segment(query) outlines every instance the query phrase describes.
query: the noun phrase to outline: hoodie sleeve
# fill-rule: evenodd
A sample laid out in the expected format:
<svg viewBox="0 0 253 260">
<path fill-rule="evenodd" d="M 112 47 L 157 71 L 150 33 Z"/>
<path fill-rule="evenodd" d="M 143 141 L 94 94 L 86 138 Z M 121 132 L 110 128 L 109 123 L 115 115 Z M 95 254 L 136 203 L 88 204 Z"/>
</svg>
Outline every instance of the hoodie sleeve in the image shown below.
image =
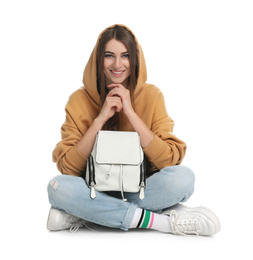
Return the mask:
<svg viewBox="0 0 253 260">
<path fill-rule="evenodd" d="M 66 113 L 66 119 L 64 123 L 61 128 L 61 132 L 62 140 L 58 143 L 53 151 L 53 161 L 56 162 L 58 170 L 63 174 L 79 176 L 83 173 L 86 167 L 87 162 L 87 158 L 84 157 L 77 149 L 76 145 L 81 138 L 88 127 L 88 123 L 84 124 L 80 124 L 81 120 L 83 122 L 82 118 L 84 113 L 82 110 L 82 104 L 79 99 L 80 94 L 74 94 L 70 98 L 67 104 L 65 109 Z"/>
<path fill-rule="evenodd" d="M 164 98 L 161 92 L 157 98 L 155 106 L 154 111 L 152 122 L 151 130 L 155 135 L 154 139 L 148 147 L 143 150 L 146 155 L 151 163 L 156 166 L 159 170 L 165 167 L 180 164 L 185 156 L 186 150 L 186 144 L 175 136 L 173 133 L 174 122 L 168 115 L 166 110 Z"/>
</svg>

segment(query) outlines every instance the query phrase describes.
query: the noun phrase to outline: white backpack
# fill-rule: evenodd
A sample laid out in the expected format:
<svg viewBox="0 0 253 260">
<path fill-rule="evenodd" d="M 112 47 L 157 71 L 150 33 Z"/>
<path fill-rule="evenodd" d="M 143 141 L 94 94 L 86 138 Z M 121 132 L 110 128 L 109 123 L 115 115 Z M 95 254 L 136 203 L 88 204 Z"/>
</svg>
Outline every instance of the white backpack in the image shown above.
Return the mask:
<svg viewBox="0 0 253 260">
<path fill-rule="evenodd" d="M 144 199 L 144 189 L 146 185 L 144 154 L 140 142 L 139 136 L 137 132 L 117 131 L 99 131 L 96 137 L 95 143 L 87 164 L 85 180 L 91 191 L 90 195 L 93 200 L 96 196 L 96 191 L 121 191 L 123 200 L 126 201 L 124 197 L 124 192 L 139 192 L 139 198 Z"/>
</svg>

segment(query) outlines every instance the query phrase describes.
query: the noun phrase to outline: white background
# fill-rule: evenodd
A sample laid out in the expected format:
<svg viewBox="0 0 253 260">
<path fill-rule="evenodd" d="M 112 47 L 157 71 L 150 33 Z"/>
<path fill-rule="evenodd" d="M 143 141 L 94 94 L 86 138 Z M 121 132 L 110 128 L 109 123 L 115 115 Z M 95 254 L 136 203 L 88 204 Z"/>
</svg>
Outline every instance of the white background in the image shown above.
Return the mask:
<svg viewBox="0 0 253 260">
<path fill-rule="evenodd" d="M 91 1 L 62 0 L 40 1 L 6 1 L 0 1 L 0 39 L 1 133 L 1 235 L 2 239 L 0 255 L 2 259 L 102 259 L 117 259 L 133 257 L 139 259 L 150 257 L 188 259 L 249 259 L 253 256 L 251 247 L 252 221 L 252 136 L 253 126 L 252 122 L 253 50 L 253 15 L 252 1 L 217 0 L 139 1 Z M 52 150 L 60 139 L 60 129 L 65 117 L 64 108 L 70 94 L 82 86 L 82 76 L 84 68 L 100 32 L 106 27 L 116 23 L 125 24 L 133 30 L 142 46 L 146 59 L 148 71 L 148 82 L 157 85 L 163 92 L 166 99 L 168 113 L 176 122 L 174 133 L 188 144 L 188 151 L 183 164 L 192 168 L 196 175 L 196 191 L 187 204 L 191 206 L 202 205 L 209 207 L 220 217 L 222 231 L 214 237 L 181 237 L 146 230 L 125 232 L 121 231 L 110 231 L 92 232 L 83 229 L 72 235 L 67 231 L 54 233 L 46 230 L 46 223 L 49 207 L 46 189 L 48 181 L 58 173 L 51 157 Z"/>
</svg>

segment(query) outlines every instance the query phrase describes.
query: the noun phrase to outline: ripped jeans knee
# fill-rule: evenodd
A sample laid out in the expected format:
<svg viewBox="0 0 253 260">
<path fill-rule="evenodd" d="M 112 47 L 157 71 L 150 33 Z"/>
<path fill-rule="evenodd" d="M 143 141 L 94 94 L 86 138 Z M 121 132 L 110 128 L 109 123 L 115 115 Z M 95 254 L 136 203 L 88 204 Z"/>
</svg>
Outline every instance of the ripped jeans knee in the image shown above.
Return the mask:
<svg viewBox="0 0 253 260">
<path fill-rule="evenodd" d="M 55 190 L 57 190 L 59 185 L 60 184 L 56 181 L 58 180 L 53 179 L 49 182 L 49 186 L 50 186 Z"/>
</svg>

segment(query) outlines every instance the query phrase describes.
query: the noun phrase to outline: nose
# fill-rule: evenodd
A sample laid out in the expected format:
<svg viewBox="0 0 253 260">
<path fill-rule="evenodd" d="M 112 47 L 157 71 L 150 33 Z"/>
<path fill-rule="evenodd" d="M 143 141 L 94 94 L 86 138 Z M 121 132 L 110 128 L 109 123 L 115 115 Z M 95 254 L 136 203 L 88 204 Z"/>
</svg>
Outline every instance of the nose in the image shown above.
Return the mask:
<svg viewBox="0 0 253 260">
<path fill-rule="evenodd" d="M 115 69 L 117 69 L 121 67 L 121 58 L 119 57 L 115 57 L 114 64 Z"/>
</svg>

